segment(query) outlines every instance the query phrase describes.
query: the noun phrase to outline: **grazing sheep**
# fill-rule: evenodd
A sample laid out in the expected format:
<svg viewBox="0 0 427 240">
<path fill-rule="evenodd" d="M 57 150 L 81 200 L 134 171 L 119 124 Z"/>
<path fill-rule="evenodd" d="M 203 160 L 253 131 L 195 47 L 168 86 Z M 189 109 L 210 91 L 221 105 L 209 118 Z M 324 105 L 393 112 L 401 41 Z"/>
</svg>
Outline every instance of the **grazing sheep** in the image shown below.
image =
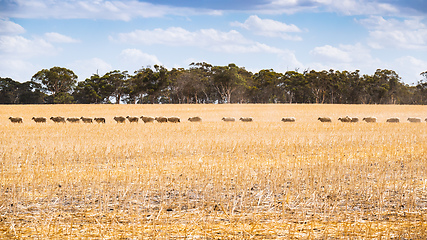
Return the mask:
<svg viewBox="0 0 427 240">
<path fill-rule="evenodd" d="M 351 122 L 352 118 L 349 117 L 349 116 L 345 116 L 347 117 L 341 118 L 342 117 L 338 118 L 339 121 L 344 122 Z"/>
<path fill-rule="evenodd" d="M 332 122 L 331 118 L 327 117 L 320 117 L 317 119 L 321 122 Z"/>
<path fill-rule="evenodd" d="M 427 123 L 427 118 L 425 120 Z"/>
<path fill-rule="evenodd" d="M 386 122 L 393 123 L 399 123 L 400 121 L 400 119 L 396 117 L 392 118 L 390 118 L 386 120 Z"/>
<path fill-rule="evenodd" d="M 106 121 L 105 118 L 97 117 L 99 118 L 94 118 L 94 120 L 98 123 L 104 123 L 105 125 Z"/>
<path fill-rule="evenodd" d="M 22 117 L 9 117 L 9 120 L 13 123 L 23 123 L 23 121 Z"/>
<path fill-rule="evenodd" d="M 160 123 L 163 123 L 168 122 L 168 118 L 167 117 L 159 116 L 161 117 L 156 117 L 155 120 Z"/>
<path fill-rule="evenodd" d="M 80 118 L 76 118 L 72 117 L 71 118 L 67 118 L 66 120 L 71 123 L 79 123 L 80 122 Z"/>
<path fill-rule="evenodd" d="M 142 116 L 140 117 L 143 122 L 146 123 L 153 123 L 155 121 L 155 117 L 147 116 Z"/>
<path fill-rule="evenodd" d="M 192 117 L 188 118 L 188 121 L 193 122 L 201 122 L 202 120 L 202 118 L 197 116 L 196 117 Z"/>
<path fill-rule="evenodd" d="M 92 118 L 81 117 L 80 119 L 85 123 L 93 123 L 93 122 Z"/>
<path fill-rule="evenodd" d="M 168 122 L 176 123 L 180 122 L 180 118 L 178 117 L 168 117 Z"/>
<path fill-rule="evenodd" d="M 224 117 L 223 116 L 222 121 L 227 122 L 234 122 L 235 120 L 235 118 L 233 117 Z"/>
<path fill-rule="evenodd" d="M 419 118 L 409 117 L 407 120 L 412 123 L 420 123 L 421 122 L 421 118 Z"/>
<path fill-rule="evenodd" d="M 353 123 L 359 122 L 359 118 L 357 117 L 352 117 L 351 120 L 352 124 Z"/>
<path fill-rule="evenodd" d="M 280 120 L 283 122 L 294 122 L 297 120 L 293 117 L 284 117 Z"/>
<path fill-rule="evenodd" d="M 128 119 L 130 123 L 138 123 L 139 118 L 138 117 L 134 117 L 128 116 L 126 118 Z"/>
<path fill-rule="evenodd" d="M 253 122 L 253 118 L 251 117 L 241 117 L 239 120 L 243 122 Z"/>
<path fill-rule="evenodd" d="M 32 117 L 32 120 L 36 123 L 46 123 L 46 118 L 44 117 Z"/>
<path fill-rule="evenodd" d="M 64 117 L 56 116 L 58 117 L 51 117 L 50 120 L 51 120 L 55 123 L 66 123 L 66 121 Z"/>
<path fill-rule="evenodd" d="M 366 117 L 362 119 L 364 120 L 363 121 L 367 122 L 368 123 L 374 123 L 378 120 L 377 119 L 376 117 Z"/>
<path fill-rule="evenodd" d="M 125 123 L 126 119 L 125 117 L 120 116 L 116 116 L 113 118 L 116 122 L 117 123 Z"/>
</svg>

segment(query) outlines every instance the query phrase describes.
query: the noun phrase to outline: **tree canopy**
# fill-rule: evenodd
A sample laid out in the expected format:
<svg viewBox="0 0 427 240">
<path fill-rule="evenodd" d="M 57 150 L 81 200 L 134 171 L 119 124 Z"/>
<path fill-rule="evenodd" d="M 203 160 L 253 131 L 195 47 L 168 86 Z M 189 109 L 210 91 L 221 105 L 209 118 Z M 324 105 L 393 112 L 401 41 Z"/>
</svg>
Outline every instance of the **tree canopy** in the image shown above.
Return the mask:
<svg viewBox="0 0 427 240">
<path fill-rule="evenodd" d="M 190 64 L 189 69 L 179 68 L 174 68 L 170 70 L 158 65 L 143 67 L 131 74 L 126 71 L 117 70 L 111 71 L 101 76 L 96 74 L 91 76 L 83 81 L 77 82 L 77 77 L 71 69 L 56 67 L 41 70 L 35 74 L 30 81 L 21 83 L 9 78 L 0 78 L 0 104 L 78 103 L 84 104 L 117 103 L 138 104 L 175 103 L 312 103 L 325 104 L 329 103 L 344 104 L 427 104 L 427 71 L 420 74 L 420 80 L 416 86 L 410 86 L 402 82 L 400 77 L 395 71 L 387 69 L 378 69 L 371 75 L 366 74 L 362 75 L 358 70 L 352 72 L 348 71 L 322 70 L 288 71 L 284 73 L 276 72 L 272 69 L 263 69 L 256 73 L 249 72 L 244 68 L 232 63 L 226 66 L 214 66 L 204 62 Z"/>
</svg>

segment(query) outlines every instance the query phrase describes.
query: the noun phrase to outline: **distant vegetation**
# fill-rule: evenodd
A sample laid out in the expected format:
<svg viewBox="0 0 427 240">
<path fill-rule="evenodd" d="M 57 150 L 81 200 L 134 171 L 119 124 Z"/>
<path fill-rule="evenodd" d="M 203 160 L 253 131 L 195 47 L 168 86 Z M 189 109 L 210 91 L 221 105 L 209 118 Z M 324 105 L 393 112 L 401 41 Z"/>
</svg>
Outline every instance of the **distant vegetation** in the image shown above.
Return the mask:
<svg viewBox="0 0 427 240">
<path fill-rule="evenodd" d="M 319 103 L 342 104 L 427 104 L 427 72 L 420 73 L 423 79 L 418 82 L 416 86 L 410 86 L 403 83 L 397 73 L 393 70 L 379 69 L 372 75 L 361 75 L 358 70 L 353 72 L 332 70 L 326 71 L 288 71 L 284 73 L 276 72 L 272 69 L 262 70 L 257 73 L 252 73 L 243 68 L 231 63 L 227 66 L 214 66 L 204 63 L 191 63 L 189 69 L 180 68 L 169 70 L 162 66 L 144 67 L 137 71 L 132 75 L 125 71 L 116 70 L 109 72 L 102 76 L 96 74 L 78 83 L 77 77 L 72 70 L 59 67 L 44 69 L 36 73 L 30 81 L 21 83 L 9 78 L 0 78 L 0 104 L 15 104 L 68 103 L 88 104 L 95 103 L 126 103 L 130 104 L 183 103 Z"/>
</svg>

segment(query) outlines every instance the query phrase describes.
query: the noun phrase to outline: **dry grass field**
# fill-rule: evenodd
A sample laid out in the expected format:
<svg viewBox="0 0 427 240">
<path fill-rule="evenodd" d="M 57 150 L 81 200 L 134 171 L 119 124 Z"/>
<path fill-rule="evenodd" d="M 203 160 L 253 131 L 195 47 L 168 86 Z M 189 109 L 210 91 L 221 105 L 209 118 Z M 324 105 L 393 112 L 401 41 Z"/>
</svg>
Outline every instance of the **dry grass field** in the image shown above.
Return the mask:
<svg viewBox="0 0 427 240">
<path fill-rule="evenodd" d="M 271 239 L 427 239 L 427 125 L 424 120 L 427 116 L 427 106 L 361 105 L 54 105 L 12 106 L 0 105 L 0 239 Z M 49 120 L 44 124 L 37 124 L 30 120 L 34 116 L 59 116 L 70 117 L 106 117 L 107 124 L 55 124 Z M 131 116 L 180 116 L 183 121 L 179 123 L 116 124 L 113 120 L 114 115 Z M 377 116 L 378 123 L 340 123 L 337 119 L 346 115 L 358 117 Z M 220 121 L 223 116 L 241 117 L 248 116 L 255 118 L 251 123 L 235 122 L 227 123 Z M 9 121 L 9 116 L 22 116 L 24 124 L 14 124 Z M 203 118 L 203 123 L 189 123 L 186 118 L 199 115 Z M 318 116 L 328 116 L 334 119 L 332 123 L 319 123 Z M 423 123 L 407 123 L 407 117 L 422 117 Z M 284 123 L 280 121 L 282 117 L 296 117 L 297 123 Z M 401 117 L 401 123 L 385 123 L 387 117 Z"/>
</svg>

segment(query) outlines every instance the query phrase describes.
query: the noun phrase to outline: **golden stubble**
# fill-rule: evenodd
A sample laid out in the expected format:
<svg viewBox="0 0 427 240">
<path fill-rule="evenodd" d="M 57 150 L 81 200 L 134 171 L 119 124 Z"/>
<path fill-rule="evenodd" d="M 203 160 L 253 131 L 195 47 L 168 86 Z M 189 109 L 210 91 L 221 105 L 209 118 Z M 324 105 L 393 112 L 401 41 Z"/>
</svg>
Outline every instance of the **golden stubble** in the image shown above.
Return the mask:
<svg viewBox="0 0 427 240">
<path fill-rule="evenodd" d="M 427 117 L 427 108 L 423 106 L 309 105 L 41 105 L 37 106 L 0 106 L 0 193 L 0 237 L 5 238 L 230 238 L 330 238 L 338 237 L 411 238 L 426 236 L 427 172 L 427 128 L 426 123 L 406 123 L 406 117 Z M 55 124 L 48 120 L 47 124 L 36 124 L 30 120 L 32 116 L 58 116 L 70 117 L 107 117 L 107 124 Z M 112 118 L 117 115 L 129 116 L 180 116 L 183 123 L 152 124 L 115 124 Z M 379 123 L 340 123 L 335 119 L 346 115 L 358 117 L 377 116 Z M 253 123 L 227 123 L 220 121 L 223 116 L 255 118 Z M 24 116 L 24 124 L 8 123 L 8 116 Z M 320 115 L 333 117 L 333 123 L 321 123 L 316 120 Z M 402 123 L 395 124 L 385 123 L 387 117 L 401 117 Z M 203 123 L 189 123 L 186 119 L 193 116 L 202 116 Z M 296 117 L 296 123 L 280 123 L 281 117 Z"/>
</svg>

